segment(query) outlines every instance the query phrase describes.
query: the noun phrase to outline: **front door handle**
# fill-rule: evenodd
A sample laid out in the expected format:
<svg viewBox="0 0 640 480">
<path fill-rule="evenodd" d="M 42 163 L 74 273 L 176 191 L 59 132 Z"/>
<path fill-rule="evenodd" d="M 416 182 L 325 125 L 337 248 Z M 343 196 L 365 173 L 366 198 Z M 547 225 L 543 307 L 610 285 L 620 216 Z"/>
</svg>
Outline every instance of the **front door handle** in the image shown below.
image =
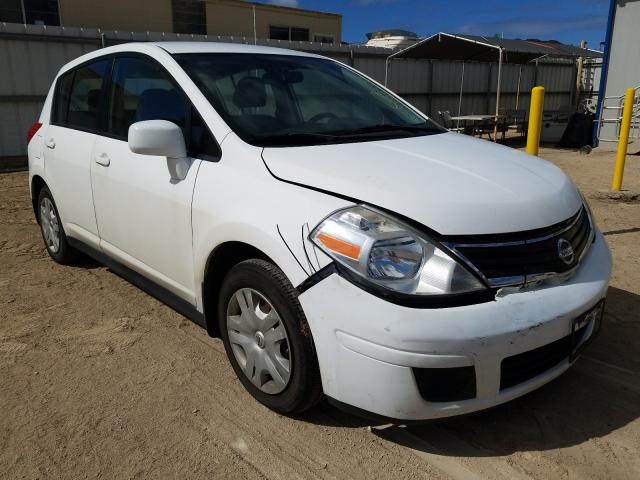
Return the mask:
<svg viewBox="0 0 640 480">
<path fill-rule="evenodd" d="M 55 140 L 52 138 L 51 138 L 45 142 L 47 148 L 52 149 L 54 149 L 56 145 Z"/>
<path fill-rule="evenodd" d="M 96 157 L 95 162 L 100 165 L 106 167 L 110 166 L 110 161 L 109 156 L 105 153 L 103 153 Z"/>
</svg>

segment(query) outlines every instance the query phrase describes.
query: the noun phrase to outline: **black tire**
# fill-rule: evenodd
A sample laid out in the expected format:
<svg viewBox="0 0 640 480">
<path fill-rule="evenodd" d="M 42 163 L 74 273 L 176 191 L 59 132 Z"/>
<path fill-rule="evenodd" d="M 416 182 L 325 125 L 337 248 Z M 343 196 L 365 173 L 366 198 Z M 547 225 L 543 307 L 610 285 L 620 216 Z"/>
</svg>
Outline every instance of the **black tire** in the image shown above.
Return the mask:
<svg viewBox="0 0 640 480">
<path fill-rule="evenodd" d="M 281 414 L 295 414 L 305 411 L 320 401 L 323 395 L 319 369 L 312 338 L 303 310 L 297 298 L 297 292 L 279 268 L 269 262 L 258 259 L 250 259 L 242 262 L 233 267 L 227 275 L 220 290 L 218 306 L 218 316 L 221 335 L 228 358 L 238 378 L 253 397 L 269 408 Z M 265 393 L 251 382 L 237 361 L 230 344 L 227 326 L 227 309 L 233 295 L 239 290 L 247 287 L 258 292 L 270 302 L 277 312 L 284 325 L 289 342 L 289 350 L 291 370 L 288 385 L 279 393 L 273 394 Z"/>
<path fill-rule="evenodd" d="M 78 252 L 70 246 L 62 225 L 56 204 L 49 189 L 45 186 L 41 190 L 38 197 L 37 210 L 38 221 L 46 250 L 52 259 L 59 264 L 66 265 L 73 263 L 78 259 Z M 58 225 L 58 246 L 56 250 L 47 240 L 45 233 L 45 229 L 43 226 L 43 206 L 47 200 L 51 202 Z"/>
</svg>

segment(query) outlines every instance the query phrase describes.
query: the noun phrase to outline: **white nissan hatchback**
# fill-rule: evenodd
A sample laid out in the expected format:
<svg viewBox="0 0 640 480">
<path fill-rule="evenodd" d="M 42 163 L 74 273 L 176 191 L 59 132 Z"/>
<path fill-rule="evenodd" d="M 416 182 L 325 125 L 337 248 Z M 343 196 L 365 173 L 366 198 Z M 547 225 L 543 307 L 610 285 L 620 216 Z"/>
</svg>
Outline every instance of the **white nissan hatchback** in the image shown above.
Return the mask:
<svg viewBox="0 0 640 480">
<path fill-rule="evenodd" d="M 276 411 L 289 414 L 309 408 L 325 395 L 335 405 L 360 413 L 399 420 L 419 420 L 460 414 L 493 406 L 529 392 L 563 373 L 599 330 L 611 268 L 610 253 L 584 199 L 566 175 L 550 163 L 524 153 L 442 129 L 405 101 L 350 67 L 327 58 L 281 49 L 210 43 L 144 43 L 109 47 L 83 56 L 63 67 L 51 88 L 39 120 L 29 132 L 30 184 L 34 210 L 49 254 L 57 263 L 70 263 L 78 252 L 89 254 L 221 338 L 234 371 L 254 398 Z"/>
</svg>

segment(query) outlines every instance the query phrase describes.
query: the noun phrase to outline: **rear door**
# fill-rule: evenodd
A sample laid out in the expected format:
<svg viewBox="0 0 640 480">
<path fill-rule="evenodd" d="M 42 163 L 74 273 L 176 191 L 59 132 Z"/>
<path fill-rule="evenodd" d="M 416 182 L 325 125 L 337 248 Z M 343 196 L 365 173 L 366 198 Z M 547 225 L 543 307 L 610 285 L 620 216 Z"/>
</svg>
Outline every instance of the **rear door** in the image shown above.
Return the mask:
<svg viewBox="0 0 640 480">
<path fill-rule="evenodd" d="M 96 137 L 102 127 L 102 121 L 100 113 L 104 97 L 104 78 L 110 70 L 111 59 L 101 59 L 84 65 L 60 76 L 56 84 L 50 124 L 44 133 L 45 146 L 44 151 L 47 181 L 56 202 L 67 235 L 77 238 L 94 247 L 98 248 L 99 240 L 93 205 L 90 173 L 91 157 Z"/>
<path fill-rule="evenodd" d="M 191 208 L 192 195 L 198 167 L 203 158 L 209 158 L 204 151 L 195 149 L 198 143 L 210 148 L 217 145 L 187 98 L 166 70 L 151 57 L 140 56 L 121 56 L 116 58 L 108 91 L 107 122 L 106 136 L 99 137 L 94 145 L 91 164 L 94 201 L 102 251 L 182 298 L 195 304 L 195 292 L 192 247 Z M 190 156 L 190 167 L 184 181 L 171 178 L 167 157 L 134 154 L 129 148 L 127 138 L 129 126 L 134 122 L 155 119 L 172 121 L 182 128 Z"/>
</svg>

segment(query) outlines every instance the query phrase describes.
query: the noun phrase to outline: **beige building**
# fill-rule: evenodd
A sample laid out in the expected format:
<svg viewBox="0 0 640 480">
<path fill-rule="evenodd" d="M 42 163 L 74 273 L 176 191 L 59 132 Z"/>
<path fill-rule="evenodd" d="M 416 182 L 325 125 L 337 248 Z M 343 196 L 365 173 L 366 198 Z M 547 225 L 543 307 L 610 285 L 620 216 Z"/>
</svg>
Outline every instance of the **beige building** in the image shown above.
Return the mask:
<svg viewBox="0 0 640 480">
<path fill-rule="evenodd" d="M 341 43 L 342 15 L 329 13 L 236 0 L 206 0 L 206 14 L 207 30 L 209 34 L 253 37 L 254 12 L 257 38 L 264 38 L 299 41 L 309 41 L 329 43 Z"/>
<path fill-rule="evenodd" d="M 130 31 L 148 31 L 173 32 L 172 0 L 58 0 L 61 25 L 97 28 L 107 30 Z"/>
<path fill-rule="evenodd" d="M 99 28 L 104 30 L 165 32 L 214 35 L 269 39 L 331 43 L 341 43 L 342 15 L 239 0 L 39 0 L 28 2 L 21 0 L 4 0 L 0 6 L 0 22 L 9 22 Z"/>
</svg>

